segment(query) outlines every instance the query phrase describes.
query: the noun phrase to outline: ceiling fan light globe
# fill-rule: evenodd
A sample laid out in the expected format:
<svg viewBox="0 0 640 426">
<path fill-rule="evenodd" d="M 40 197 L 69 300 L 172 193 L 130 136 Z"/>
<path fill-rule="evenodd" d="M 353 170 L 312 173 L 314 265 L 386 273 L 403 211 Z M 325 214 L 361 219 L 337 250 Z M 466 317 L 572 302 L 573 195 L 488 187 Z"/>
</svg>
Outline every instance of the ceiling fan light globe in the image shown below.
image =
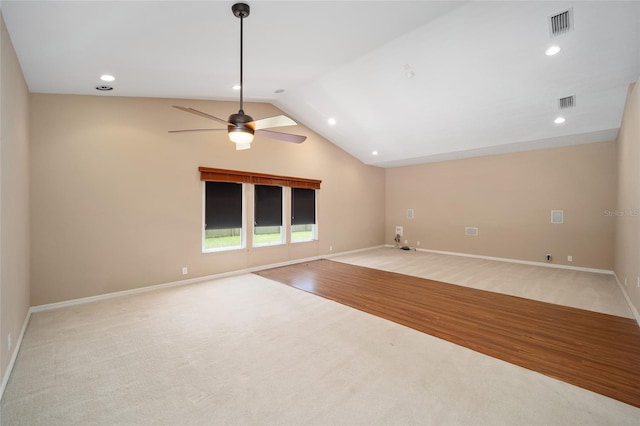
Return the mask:
<svg viewBox="0 0 640 426">
<path fill-rule="evenodd" d="M 242 145 L 249 144 L 253 141 L 254 136 L 252 131 L 249 129 L 229 129 L 229 139 L 233 142 L 238 145 L 238 144 Z"/>
<path fill-rule="evenodd" d="M 251 148 L 251 144 L 249 143 L 236 143 L 235 146 L 236 146 L 236 150 L 246 150 Z"/>
</svg>

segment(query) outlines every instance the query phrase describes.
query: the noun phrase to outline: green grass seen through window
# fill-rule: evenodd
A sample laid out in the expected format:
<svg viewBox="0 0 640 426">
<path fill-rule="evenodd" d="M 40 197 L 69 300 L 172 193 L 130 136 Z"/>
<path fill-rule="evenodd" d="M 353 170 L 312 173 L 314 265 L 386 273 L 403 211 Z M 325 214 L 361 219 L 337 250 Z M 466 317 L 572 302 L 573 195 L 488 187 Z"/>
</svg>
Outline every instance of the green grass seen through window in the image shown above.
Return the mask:
<svg viewBox="0 0 640 426">
<path fill-rule="evenodd" d="M 241 243 L 241 236 L 225 236 L 223 237 L 209 237 L 205 238 L 205 249 L 215 249 L 236 247 L 240 247 Z M 280 233 L 274 234 L 266 234 L 254 235 L 254 242 L 257 244 L 266 244 L 279 242 L 280 238 Z M 312 230 L 292 232 L 292 242 L 301 241 L 307 241 L 312 239 Z"/>
</svg>

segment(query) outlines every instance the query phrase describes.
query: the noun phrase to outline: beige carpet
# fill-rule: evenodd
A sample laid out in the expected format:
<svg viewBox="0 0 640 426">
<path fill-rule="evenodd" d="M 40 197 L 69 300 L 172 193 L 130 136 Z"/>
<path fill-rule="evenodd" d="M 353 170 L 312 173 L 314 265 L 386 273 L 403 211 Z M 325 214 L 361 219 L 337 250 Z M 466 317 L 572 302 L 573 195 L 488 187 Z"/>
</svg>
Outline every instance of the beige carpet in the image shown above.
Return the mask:
<svg viewBox="0 0 640 426">
<path fill-rule="evenodd" d="M 298 290 L 251 274 L 33 314 L 1 406 L 1 425 L 314 425 L 409 425 L 413 424 L 474 425 L 585 425 L 638 424 L 639 409 L 492 358 Z"/>
</svg>

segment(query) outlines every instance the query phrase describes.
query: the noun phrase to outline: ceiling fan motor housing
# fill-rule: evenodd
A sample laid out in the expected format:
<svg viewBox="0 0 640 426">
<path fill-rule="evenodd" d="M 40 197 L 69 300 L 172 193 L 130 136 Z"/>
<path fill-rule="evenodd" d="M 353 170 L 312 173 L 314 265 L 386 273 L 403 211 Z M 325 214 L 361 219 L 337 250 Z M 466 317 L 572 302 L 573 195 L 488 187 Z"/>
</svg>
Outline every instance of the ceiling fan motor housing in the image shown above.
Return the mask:
<svg viewBox="0 0 640 426">
<path fill-rule="evenodd" d="M 238 113 L 230 115 L 228 121 L 228 132 L 237 131 L 242 131 L 253 134 L 254 132 L 253 126 L 248 125 L 248 123 L 252 123 L 254 121 L 252 117 L 243 113 L 243 111 L 239 111 Z"/>
</svg>

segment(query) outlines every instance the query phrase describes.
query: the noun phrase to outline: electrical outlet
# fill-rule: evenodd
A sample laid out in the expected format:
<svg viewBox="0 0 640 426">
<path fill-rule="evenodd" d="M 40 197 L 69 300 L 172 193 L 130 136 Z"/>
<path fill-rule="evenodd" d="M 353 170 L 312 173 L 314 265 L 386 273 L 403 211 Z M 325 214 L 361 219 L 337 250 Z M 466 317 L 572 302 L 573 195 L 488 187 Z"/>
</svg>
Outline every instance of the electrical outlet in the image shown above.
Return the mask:
<svg viewBox="0 0 640 426">
<path fill-rule="evenodd" d="M 404 240 L 404 243 L 405 245 L 408 244 L 408 240 Z"/>
<path fill-rule="evenodd" d="M 420 246 L 420 241 L 418 241 L 416 242 L 417 246 Z"/>
<path fill-rule="evenodd" d="M 402 238 L 403 234 L 403 227 L 401 226 L 396 226 L 395 229 L 395 234 L 401 236 Z"/>
<path fill-rule="evenodd" d="M 331 244 L 329 247 L 329 251 L 332 251 L 333 249 Z"/>
<path fill-rule="evenodd" d="M 188 273 L 188 269 L 187 267 L 183 267 L 182 269 L 182 273 L 183 275 L 187 275 Z"/>
<path fill-rule="evenodd" d="M 567 258 L 568 262 L 572 262 L 573 261 L 573 257 L 572 256 L 568 256 Z"/>
<path fill-rule="evenodd" d="M 547 262 L 551 262 L 552 259 L 552 255 L 550 254 L 546 254 L 546 260 Z"/>
</svg>

